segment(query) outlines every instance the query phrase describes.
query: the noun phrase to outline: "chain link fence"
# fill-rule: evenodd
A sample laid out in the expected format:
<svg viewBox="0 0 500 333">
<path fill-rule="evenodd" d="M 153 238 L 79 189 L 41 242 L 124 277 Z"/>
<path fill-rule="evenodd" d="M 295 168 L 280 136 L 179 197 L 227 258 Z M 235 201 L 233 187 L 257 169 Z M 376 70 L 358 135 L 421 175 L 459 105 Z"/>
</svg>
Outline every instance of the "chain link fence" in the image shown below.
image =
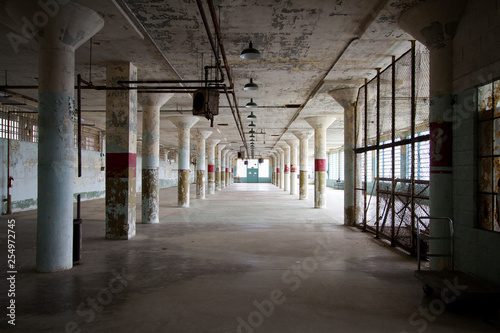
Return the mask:
<svg viewBox="0 0 500 333">
<path fill-rule="evenodd" d="M 375 77 L 360 88 L 358 95 L 356 114 L 356 199 L 357 211 L 356 220 L 357 226 L 365 230 L 375 233 L 377 237 L 388 239 L 393 246 L 399 246 L 411 253 L 416 253 L 416 217 L 429 215 L 429 58 L 429 51 L 419 43 L 412 43 L 412 48 L 398 59 L 394 59 L 391 65 L 380 71 Z M 421 232 L 428 233 L 428 225 L 423 225 Z"/>
</svg>

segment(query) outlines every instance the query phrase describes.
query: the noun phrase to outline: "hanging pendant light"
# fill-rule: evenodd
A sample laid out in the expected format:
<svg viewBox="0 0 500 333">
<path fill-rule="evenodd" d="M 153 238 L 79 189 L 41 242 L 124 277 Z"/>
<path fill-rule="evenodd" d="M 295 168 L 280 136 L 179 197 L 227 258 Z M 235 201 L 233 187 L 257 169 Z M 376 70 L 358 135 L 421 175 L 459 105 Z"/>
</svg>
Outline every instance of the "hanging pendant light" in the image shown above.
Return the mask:
<svg viewBox="0 0 500 333">
<path fill-rule="evenodd" d="M 256 119 L 257 117 L 253 114 L 253 110 L 250 115 L 247 116 L 247 119 Z"/>
<path fill-rule="evenodd" d="M 252 123 L 247 126 L 252 127 L 256 127 L 256 126 L 253 122 L 253 121 L 250 122 Z"/>
<path fill-rule="evenodd" d="M 249 47 L 243 50 L 240 55 L 241 58 L 247 60 L 254 60 L 260 58 L 261 54 L 260 53 L 257 49 L 253 48 L 253 44 L 250 40 L 249 45 Z"/>
<path fill-rule="evenodd" d="M 244 90 L 258 90 L 259 88 L 259 86 L 253 82 L 253 78 L 250 78 L 250 82 L 248 83 L 244 86 Z"/>
<path fill-rule="evenodd" d="M 253 98 L 252 97 L 250 102 L 246 104 L 246 108 L 250 108 L 257 107 L 257 104 L 253 102 Z"/>
<path fill-rule="evenodd" d="M 255 138 L 255 135 L 252 134 L 251 136 L 250 134 L 250 138 Z"/>
<path fill-rule="evenodd" d="M 248 132 L 251 134 L 255 134 L 256 133 L 253 128 Z"/>
</svg>

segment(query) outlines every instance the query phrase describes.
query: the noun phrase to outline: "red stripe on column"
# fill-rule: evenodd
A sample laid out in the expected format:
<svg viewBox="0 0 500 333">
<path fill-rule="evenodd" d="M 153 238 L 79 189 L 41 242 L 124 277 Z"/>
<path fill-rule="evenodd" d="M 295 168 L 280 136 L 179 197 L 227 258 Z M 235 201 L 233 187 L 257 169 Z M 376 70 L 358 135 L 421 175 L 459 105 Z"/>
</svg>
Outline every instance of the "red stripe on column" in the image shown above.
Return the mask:
<svg viewBox="0 0 500 333">
<path fill-rule="evenodd" d="M 284 170 L 285 174 L 286 174 L 290 172 L 289 167 L 288 165 L 285 165 L 285 172 Z"/>
<path fill-rule="evenodd" d="M 280 172 L 280 168 L 277 168 L 276 171 L 278 174 Z"/>
<path fill-rule="evenodd" d="M 315 159 L 315 171 L 327 171 L 327 163 L 326 159 Z"/>
<path fill-rule="evenodd" d="M 229 168 L 226 168 L 225 171 L 227 174 L 229 172 Z"/>
<path fill-rule="evenodd" d="M 208 172 L 213 172 L 211 173 L 215 172 L 215 166 L 213 165 L 208 165 Z"/>
<path fill-rule="evenodd" d="M 453 158 L 452 154 L 453 150 L 452 138 L 453 134 L 453 127 L 451 122 L 430 122 L 430 168 L 437 167 L 452 167 L 453 163 L 452 162 Z"/>
<path fill-rule="evenodd" d="M 231 173 L 234 173 L 234 169 L 232 167 L 231 169 Z"/>
<path fill-rule="evenodd" d="M 130 153 L 106 153 L 106 177 L 111 178 L 126 178 L 130 175 L 128 175 L 129 168 L 136 168 L 136 154 Z"/>
<path fill-rule="evenodd" d="M 292 166 L 290 169 L 292 173 L 295 173 L 296 172 L 296 168 Z"/>
</svg>

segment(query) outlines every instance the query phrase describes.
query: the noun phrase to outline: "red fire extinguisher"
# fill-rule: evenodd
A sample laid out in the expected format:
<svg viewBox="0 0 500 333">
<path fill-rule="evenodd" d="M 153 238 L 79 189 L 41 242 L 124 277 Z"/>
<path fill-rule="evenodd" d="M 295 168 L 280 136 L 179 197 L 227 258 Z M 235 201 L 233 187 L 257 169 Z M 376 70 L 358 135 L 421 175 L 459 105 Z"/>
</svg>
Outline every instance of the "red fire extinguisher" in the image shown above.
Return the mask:
<svg viewBox="0 0 500 333">
<path fill-rule="evenodd" d="M 9 177 L 8 182 L 8 187 L 11 188 L 13 187 L 13 183 L 14 179 L 13 177 Z"/>
</svg>

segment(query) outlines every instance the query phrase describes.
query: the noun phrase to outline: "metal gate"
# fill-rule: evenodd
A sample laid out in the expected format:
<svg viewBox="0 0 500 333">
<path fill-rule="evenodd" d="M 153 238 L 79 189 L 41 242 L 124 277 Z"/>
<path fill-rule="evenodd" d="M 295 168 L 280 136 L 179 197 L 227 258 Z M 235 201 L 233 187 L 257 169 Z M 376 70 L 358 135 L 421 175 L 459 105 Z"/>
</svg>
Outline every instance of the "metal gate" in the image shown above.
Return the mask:
<svg viewBox="0 0 500 333">
<path fill-rule="evenodd" d="M 357 208 L 356 225 L 364 230 L 372 232 L 378 237 L 388 239 L 392 245 L 401 247 L 413 254 L 416 253 L 416 217 L 429 215 L 429 93 L 429 51 L 424 47 L 412 42 L 411 49 L 397 60 L 393 57 L 391 65 L 383 70 L 378 70 L 375 78 L 366 82 L 359 90 L 355 117 L 356 139 L 355 158 L 356 162 L 355 177 L 355 199 Z M 421 226 L 421 233 L 428 234 L 428 225 Z"/>
</svg>

